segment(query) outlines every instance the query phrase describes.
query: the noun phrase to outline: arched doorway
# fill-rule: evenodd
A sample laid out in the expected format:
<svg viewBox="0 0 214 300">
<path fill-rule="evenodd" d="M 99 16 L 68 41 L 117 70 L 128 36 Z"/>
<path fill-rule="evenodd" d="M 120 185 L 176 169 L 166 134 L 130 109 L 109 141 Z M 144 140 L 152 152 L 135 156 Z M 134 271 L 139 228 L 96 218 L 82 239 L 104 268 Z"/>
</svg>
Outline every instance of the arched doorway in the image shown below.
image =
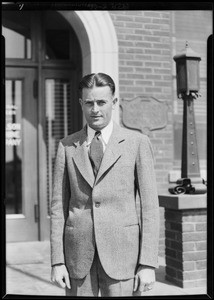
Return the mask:
<svg viewBox="0 0 214 300">
<path fill-rule="evenodd" d="M 77 86 L 82 74 L 82 57 L 81 50 L 77 36 L 71 26 L 57 11 L 2 11 L 2 22 L 3 28 L 2 33 L 5 38 L 5 54 L 6 78 L 5 82 L 6 128 L 6 206 L 6 241 L 23 241 L 43 239 L 49 239 L 49 206 L 51 195 L 52 185 L 53 167 L 58 140 L 66 135 L 79 130 L 82 126 L 82 114 L 78 101 Z"/>
<path fill-rule="evenodd" d="M 6 241 L 49 240 L 49 209 L 52 187 L 53 168 L 57 145 L 60 138 L 81 128 L 84 122 L 78 101 L 77 86 L 80 79 L 83 75 L 94 72 L 103 72 L 111 75 L 116 84 L 116 96 L 119 96 L 118 63 L 118 49 L 116 33 L 111 19 L 107 11 L 2 11 L 3 34 L 5 38 L 6 50 L 6 134 L 6 208 L 7 212 L 6 225 Z M 118 106 L 113 115 L 114 121 L 119 122 L 119 109 Z"/>
<path fill-rule="evenodd" d="M 108 74 L 114 79 L 116 87 L 116 97 L 119 97 L 119 76 L 118 53 L 118 43 L 116 31 L 113 23 L 108 11 L 96 11 L 91 10 L 87 11 L 82 10 L 76 11 L 72 11 L 66 10 L 68 11 L 58 11 L 71 25 L 78 37 L 82 53 L 82 65 L 83 75 L 91 73 L 103 72 Z M 119 123 L 119 106 L 118 104 L 113 113 L 113 118 L 115 122 Z"/>
</svg>

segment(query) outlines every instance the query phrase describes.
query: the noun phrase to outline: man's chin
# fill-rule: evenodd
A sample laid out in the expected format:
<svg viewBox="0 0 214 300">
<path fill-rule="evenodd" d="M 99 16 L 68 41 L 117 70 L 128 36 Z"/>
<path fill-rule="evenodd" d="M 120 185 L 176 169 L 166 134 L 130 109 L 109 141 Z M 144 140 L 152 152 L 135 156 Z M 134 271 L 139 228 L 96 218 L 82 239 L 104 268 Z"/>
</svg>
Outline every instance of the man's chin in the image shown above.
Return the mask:
<svg viewBox="0 0 214 300">
<path fill-rule="evenodd" d="M 95 121 L 89 124 L 89 125 L 92 129 L 97 130 L 101 130 L 106 126 L 104 124 L 99 121 Z"/>
</svg>

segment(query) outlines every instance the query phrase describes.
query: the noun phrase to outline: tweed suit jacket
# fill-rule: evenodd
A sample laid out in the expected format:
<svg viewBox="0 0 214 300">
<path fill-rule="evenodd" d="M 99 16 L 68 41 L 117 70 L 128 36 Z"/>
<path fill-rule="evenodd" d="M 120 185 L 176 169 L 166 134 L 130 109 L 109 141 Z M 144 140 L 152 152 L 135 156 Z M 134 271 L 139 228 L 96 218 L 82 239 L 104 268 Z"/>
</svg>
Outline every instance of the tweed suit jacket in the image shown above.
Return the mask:
<svg viewBox="0 0 214 300">
<path fill-rule="evenodd" d="M 95 179 L 88 155 L 86 126 L 80 131 L 62 139 L 59 143 L 55 164 L 52 201 L 51 202 L 51 265 L 65 263 L 71 278 L 84 278 L 88 273 L 92 264 L 96 246 L 101 263 L 106 273 L 112 278 L 120 280 L 128 279 L 133 277 L 139 264 L 158 267 L 159 219 L 159 209 L 153 160 L 153 154 L 149 138 L 145 135 L 125 129 L 114 123 L 113 131 L 105 151 L 99 171 Z M 138 195 L 139 206 L 135 203 Z"/>
</svg>

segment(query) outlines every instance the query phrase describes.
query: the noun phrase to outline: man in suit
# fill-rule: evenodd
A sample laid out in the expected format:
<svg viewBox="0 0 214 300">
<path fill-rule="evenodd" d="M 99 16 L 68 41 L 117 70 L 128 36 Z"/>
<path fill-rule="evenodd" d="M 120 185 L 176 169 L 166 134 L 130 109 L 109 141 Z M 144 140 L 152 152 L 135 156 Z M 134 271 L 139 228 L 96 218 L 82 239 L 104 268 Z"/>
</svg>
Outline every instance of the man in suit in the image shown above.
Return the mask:
<svg viewBox="0 0 214 300">
<path fill-rule="evenodd" d="M 75 296 L 120 296 L 131 296 L 135 291 L 143 292 L 152 289 L 155 281 L 155 270 L 158 266 L 159 218 L 158 200 L 151 144 L 147 136 L 121 127 L 112 121 L 112 112 L 115 107 L 117 100 L 114 96 L 115 92 L 115 84 L 111 77 L 103 73 L 85 75 L 79 85 L 80 102 L 87 124 L 83 129 L 62 139 L 59 144 L 56 158 L 54 175 L 53 194 L 51 205 L 51 249 L 52 281 L 66 288 L 66 295 Z M 140 205 L 138 210 L 136 203 L 137 194 Z"/>
</svg>

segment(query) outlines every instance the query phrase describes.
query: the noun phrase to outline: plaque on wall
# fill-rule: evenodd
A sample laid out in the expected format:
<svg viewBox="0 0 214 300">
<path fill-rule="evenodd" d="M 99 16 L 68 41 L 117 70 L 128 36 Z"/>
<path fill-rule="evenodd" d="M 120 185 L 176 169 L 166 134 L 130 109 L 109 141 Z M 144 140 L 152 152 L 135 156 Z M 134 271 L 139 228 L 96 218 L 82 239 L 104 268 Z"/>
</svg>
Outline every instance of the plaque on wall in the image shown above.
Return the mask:
<svg viewBox="0 0 214 300">
<path fill-rule="evenodd" d="M 166 103 L 157 99 L 153 97 L 145 96 L 137 96 L 135 99 L 129 100 L 122 99 L 120 104 L 121 112 L 121 119 L 123 126 L 130 129 L 134 129 L 140 131 L 145 134 L 149 135 L 150 131 L 161 129 L 167 126 L 167 112 L 168 108 Z"/>
</svg>

